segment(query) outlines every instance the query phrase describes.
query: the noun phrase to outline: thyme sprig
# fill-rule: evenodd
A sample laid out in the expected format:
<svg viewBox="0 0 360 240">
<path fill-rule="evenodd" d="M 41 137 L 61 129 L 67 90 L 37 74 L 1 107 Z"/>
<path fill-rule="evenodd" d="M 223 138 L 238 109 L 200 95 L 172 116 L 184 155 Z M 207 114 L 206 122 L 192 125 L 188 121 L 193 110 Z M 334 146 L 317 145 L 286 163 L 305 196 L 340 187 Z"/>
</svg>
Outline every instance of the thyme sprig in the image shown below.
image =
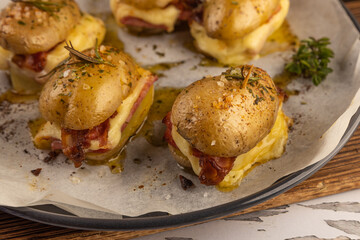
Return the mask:
<svg viewBox="0 0 360 240">
<path fill-rule="evenodd" d="M 291 62 L 285 66 L 285 70 L 293 74 L 298 76 L 302 76 L 306 78 L 311 78 L 313 83 L 317 86 L 327 77 L 327 75 L 333 71 L 333 70 L 327 66 L 330 62 L 330 58 L 334 58 L 334 53 L 331 49 L 327 47 L 330 43 L 329 39 L 324 37 L 317 40 L 311 36 L 309 39 L 303 40 L 302 39 L 301 44 L 296 54 L 292 58 L 292 62 Z"/>
<path fill-rule="evenodd" d="M 60 3 L 46 2 L 39 0 L 12 0 L 12 2 L 18 2 L 28 4 L 30 4 L 35 7 L 50 14 L 52 14 L 56 12 L 59 12 L 61 8 L 65 6 L 65 4 L 64 3 Z"/>
</svg>

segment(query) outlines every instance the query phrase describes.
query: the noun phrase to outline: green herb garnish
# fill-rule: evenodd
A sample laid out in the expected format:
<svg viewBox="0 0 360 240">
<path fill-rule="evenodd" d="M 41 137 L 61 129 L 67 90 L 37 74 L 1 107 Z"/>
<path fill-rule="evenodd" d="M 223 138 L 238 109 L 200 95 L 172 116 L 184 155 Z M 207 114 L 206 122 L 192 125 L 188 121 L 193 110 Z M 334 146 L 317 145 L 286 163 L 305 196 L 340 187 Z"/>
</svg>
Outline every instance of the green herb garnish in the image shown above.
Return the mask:
<svg viewBox="0 0 360 240">
<path fill-rule="evenodd" d="M 330 43 L 329 38 L 322 38 L 318 40 L 312 37 L 308 38 L 310 39 L 300 41 L 302 42 L 296 54 L 292 58 L 292 62 L 286 65 L 285 70 L 289 72 L 298 76 L 302 76 L 306 78 L 311 78 L 314 84 L 317 86 L 325 79 L 327 75 L 333 71 L 333 70 L 327 66 L 330 62 L 330 58 L 334 58 L 334 53 L 331 49 L 327 47 Z"/>
<path fill-rule="evenodd" d="M 52 76 L 55 72 L 66 65 L 84 64 L 80 68 L 79 66 L 79 70 L 89 66 L 89 63 L 102 64 L 108 65 L 112 67 L 116 67 L 115 65 L 102 59 L 98 51 L 98 41 L 96 38 L 95 51 L 95 58 L 86 55 L 75 49 L 74 48 L 71 42 L 67 43 L 66 41 L 66 46 L 63 47 L 70 52 L 69 57 L 61 62 L 49 72 L 46 74 L 39 77 L 40 78 L 48 77 Z M 70 62 L 71 58 L 76 60 L 74 62 Z M 88 76 L 90 77 L 89 73 Z"/>
<path fill-rule="evenodd" d="M 88 62 L 99 64 L 103 64 L 115 67 L 112 63 L 105 61 L 102 59 L 98 51 L 97 39 L 96 38 L 95 53 L 95 58 L 88 56 L 75 49 L 73 47 L 71 42 L 65 44 L 67 45 L 64 48 L 70 52 L 70 55 L 75 56 L 79 58 Z"/>
<path fill-rule="evenodd" d="M 255 82 L 261 79 L 260 77 L 252 76 L 251 75 L 251 71 L 253 70 L 249 70 L 248 74 L 246 76 L 244 72 L 244 66 L 243 68 L 242 66 L 241 71 L 239 71 L 233 68 L 231 68 L 225 72 L 222 73 L 227 80 L 244 80 L 248 77 L 247 83 L 248 82 Z"/>
<path fill-rule="evenodd" d="M 50 14 L 52 14 L 56 12 L 59 12 L 62 7 L 66 5 L 63 3 L 59 3 L 47 2 L 39 0 L 12 0 L 12 2 L 18 2 L 28 4 L 30 4 L 35 7 Z"/>
</svg>

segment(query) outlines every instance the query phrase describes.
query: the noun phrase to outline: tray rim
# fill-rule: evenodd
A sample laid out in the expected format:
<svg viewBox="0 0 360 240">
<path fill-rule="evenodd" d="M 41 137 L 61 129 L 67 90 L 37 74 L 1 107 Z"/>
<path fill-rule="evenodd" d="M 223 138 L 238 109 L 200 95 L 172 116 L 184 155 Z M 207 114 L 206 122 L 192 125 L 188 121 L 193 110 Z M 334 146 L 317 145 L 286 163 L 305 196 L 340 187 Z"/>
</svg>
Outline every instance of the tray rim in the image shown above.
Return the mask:
<svg viewBox="0 0 360 240">
<path fill-rule="evenodd" d="M 340 141 L 330 154 L 318 162 L 312 165 L 282 178 L 267 188 L 245 197 L 228 203 L 208 208 L 187 213 L 173 215 L 140 217 L 129 217 L 121 219 L 112 219 L 86 218 L 75 216 L 69 213 L 69 215 L 56 213 L 30 207 L 14 207 L 0 206 L 0 210 L 6 213 L 29 220 L 45 224 L 61 227 L 83 230 L 112 231 L 127 230 L 141 230 L 156 229 L 174 227 L 189 225 L 196 223 L 204 222 L 229 215 L 240 211 L 261 203 L 274 197 L 296 186 L 310 177 L 334 157 L 343 147 L 351 137 L 360 124 L 360 106 L 352 117 L 347 128 Z M 353 15 L 342 0 L 338 0 L 358 31 L 360 34 L 360 24 Z"/>
</svg>

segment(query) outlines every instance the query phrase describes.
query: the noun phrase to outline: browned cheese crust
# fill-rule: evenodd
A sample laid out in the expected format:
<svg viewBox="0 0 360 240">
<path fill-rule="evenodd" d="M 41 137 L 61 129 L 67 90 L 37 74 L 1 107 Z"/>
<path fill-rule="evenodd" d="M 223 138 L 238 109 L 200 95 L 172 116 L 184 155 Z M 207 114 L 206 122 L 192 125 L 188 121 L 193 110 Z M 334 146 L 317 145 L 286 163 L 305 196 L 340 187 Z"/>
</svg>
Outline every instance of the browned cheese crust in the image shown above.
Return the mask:
<svg viewBox="0 0 360 240">
<path fill-rule="evenodd" d="M 0 17 L 0 45 L 4 48 L 13 52 L 16 54 L 31 54 L 44 51 L 48 51 L 59 43 L 65 40 L 68 34 L 78 22 L 81 16 L 81 13 L 76 3 L 72 0 L 51 0 L 47 3 L 52 3 L 51 8 L 55 11 L 45 11 L 40 9 L 29 3 L 12 3 L 2 10 Z M 50 8 L 50 6 L 43 5 L 48 8 Z"/>
<path fill-rule="evenodd" d="M 269 20 L 279 6 L 280 0 L 239 0 L 235 1 L 229 0 L 209 0 L 205 2 L 203 20 L 203 24 L 208 36 L 213 38 L 230 40 L 242 37 L 254 30 Z"/>
<path fill-rule="evenodd" d="M 104 64 L 96 64 L 80 61 L 80 64 L 73 64 L 76 60 L 72 59 L 69 63 L 55 72 L 44 86 L 39 101 L 40 110 L 45 120 L 55 123 L 64 128 L 79 130 L 88 129 L 100 124 L 110 117 L 120 105 L 123 99 L 127 97 L 130 92 L 136 85 L 140 77 L 136 63 L 126 54 L 110 47 L 100 46 L 100 56 L 105 60 L 114 65 L 115 67 Z M 88 50 L 84 52 L 87 56 L 95 57 L 94 50 Z"/>
<path fill-rule="evenodd" d="M 279 103 L 275 85 L 269 75 L 262 69 L 254 67 L 246 86 L 244 86 L 244 79 L 249 72 L 250 66 L 246 65 L 230 69 L 221 75 L 214 77 L 207 77 L 192 84 L 183 90 L 175 101 L 172 110 L 171 120 L 180 135 L 189 142 L 191 146 L 208 155 L 222 157 L 235 157 L 248 151 L 252 148 L 269 133 L 276 119 Z"/>
</svg>

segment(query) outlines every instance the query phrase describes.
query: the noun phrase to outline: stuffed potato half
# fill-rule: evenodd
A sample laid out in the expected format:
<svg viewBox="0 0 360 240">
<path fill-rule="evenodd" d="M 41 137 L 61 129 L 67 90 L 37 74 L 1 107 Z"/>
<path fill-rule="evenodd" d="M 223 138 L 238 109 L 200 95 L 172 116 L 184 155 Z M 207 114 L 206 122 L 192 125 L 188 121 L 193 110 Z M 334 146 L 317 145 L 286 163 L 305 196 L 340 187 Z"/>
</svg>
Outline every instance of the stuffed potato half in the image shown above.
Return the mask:
<svg viewBox="0 0 360 240">
<path fill-rule="evenodd" d="M 200 21 L 190 21 L 190 28 L 191 34 L 194 38 L 194 44 L 200 51 L 215 58 L 220 62 L 225 64 L 236 65 L 243 64 L 258 57 L 260 52 L 264 45 L 266 40 L 275 30 L 279 28 L 285 19 L 289 9 L 290 0 L 239 0 L 235 1 L 229 0 L 206 0 L 203 5 L 203 13 Z"/>
<path fill-rule="evenodd" d="M 171 111 L 164 120 L 167 126 L 165 137 L 169 144 L 170 150 L 180 165 L 191 168 L 199 177 L 201 183 L 208 185 L 217 185 L 224 189 L 236 187 L 247 173 L 256 165 L 281 156 L 284 151 L 288 135 L 288 127 L 291 121 L 282 111 L 282 97 L 277 93 L 277 89 L 269 75 L 262 69 L 246 65 L 230 69 L 219 76 L 209 77 L 197 81 L 186 88 L 181 92 L 175 101 Z"/>
<path fill-rule="evenodd" d="M 24 94 L 33 94 L 40 90 L 45 78 L 40 77 L 49 72 L 58 64 L 62 61 L 67 58 L 68 54 L 64 48 L 65 42 L 71 41 L 76 48 L 81 51 L 93 47 L 97 38 L 101 43 L 105 34 L 105 26 L 101 20 L 90 15 L 81 13 L 76 3 L 72 0 L 52 0 L 50 1 L 38 1 L 36 5 L 31 2 L 22 1 L 11 3 L 3 9 L 0 15 L 0 67 L 4 70 L 9 69 L 13 88 L 17 93 Z"/>
<path fill-rule="evenodd" d="M 125 27 L 132 32 L 157 33 L 165 31 L 169 33 L 173 31 L 177 22 L 182 20 L 188 20 L 191 16 L 192 8 L 196 5 L 194 0 L 138 0 L 133 1 L 127 0 L 110 0 L 110 6 L 117 22 L 121 27 Z"/>
<path fill-rule="evenodd" d="M 138 66 L 128 55 L 112 47 L 106 46 L 101 46 L 99 52 L 93 49 L 82 52 L 84 55 L 93 58 L 99 55 L 106 62 L 102 63 L 85 62 L 73 56 L 53 74 L 45 85 L 40 96 L 39 105 L 43 118 L 47 121 L 41 128 L 34 138 L 35 145 L 39 148 L 62 150 L 65 155 L 74 162 L 75 167 L 79 167 L 85 159 L 103 162 L 109 159 L 118 153 L 131 135 L 133 135 L 145 119 L 153 100 L 153 86 L 156 76 Z"/>
</svg>

